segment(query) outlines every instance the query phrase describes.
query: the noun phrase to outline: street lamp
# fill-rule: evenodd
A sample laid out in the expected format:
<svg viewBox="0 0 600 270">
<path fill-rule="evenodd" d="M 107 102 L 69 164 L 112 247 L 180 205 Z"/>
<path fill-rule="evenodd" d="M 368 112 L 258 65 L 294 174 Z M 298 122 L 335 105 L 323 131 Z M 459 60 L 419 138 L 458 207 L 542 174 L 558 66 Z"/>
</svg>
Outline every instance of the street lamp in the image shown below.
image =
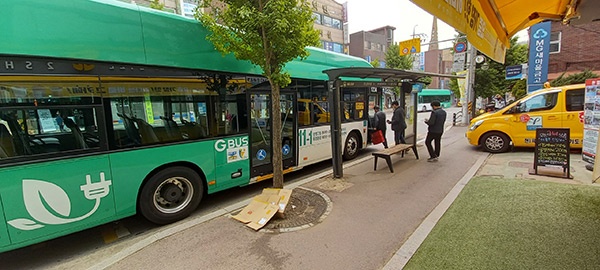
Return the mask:
<svg viewBox="0 0 600 270">
<path fill-rule="evenodd" d="M 415 30 L 418 25 L 417 23 L 415 26 L 414 24 L 412 37 L 415 38 L 416 37 Z"/>
<path fill-rule="evenodd" d="M 488 70 L 489 68 L 489 64 L 486 60 L 486 58 L 482 55 L 477 55 L 475 59 L 475 61 L 477 64 L 481 64 L 483 61 L 483 65 L 482 63 L 481 68 L 483 70 Z"/>
</svg>

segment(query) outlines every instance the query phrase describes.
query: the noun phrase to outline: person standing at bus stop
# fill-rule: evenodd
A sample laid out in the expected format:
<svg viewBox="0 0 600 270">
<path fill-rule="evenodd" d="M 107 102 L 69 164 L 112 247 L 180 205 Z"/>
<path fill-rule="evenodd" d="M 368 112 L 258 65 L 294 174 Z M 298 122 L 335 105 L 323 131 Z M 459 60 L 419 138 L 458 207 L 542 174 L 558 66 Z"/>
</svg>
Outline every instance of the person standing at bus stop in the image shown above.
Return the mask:
<svg viewBox="0 0 600 270">
<path fill-rule="evenodd" d="M 441 139 L 444 129 L 444 125 L 446 118 L 446 112 L 442 109 L 439 101 L 432 101 L 431 103 L 432 111 L 429 119 L 425 119 L 425 122 L 428 126 L 428 132 L 426 138 L 425 143 L 427 147 L 430 157 L 427 161 L 432 162 L 438 161 L 440 155 L 441 145 Z M 435 148 L 432 147 L 432 140 L 435 144 Z"/>
<path fill-rule="evenodd" d="M 387 121 L 391 126 L 391 127 L 394 132 L 394 137 L 396 146 L 401 143 L 406 144 L 404 137 L 405 133 L 405 129 L 408 127 L 405 121 L 405 113 L 403 109 L 399 105 L 398 101 L 392 101 L 392 108 L 394 109 L 393 114 L 391 121 Z"/>
<path fill-rule="evenodd" d="M 374 126 L 375 130 L 381 130 L 384 139 L 383 144 L 384 148 L 388 148 L 387 140 L 386 135 L 386 128 L 387 130 L 386 123 L 386 114 L 382 111 L 380 111 L 380 107 L 378 106 L 374 106 L 373 108 L 375 112 L 374 122 Z"/>
</svg>

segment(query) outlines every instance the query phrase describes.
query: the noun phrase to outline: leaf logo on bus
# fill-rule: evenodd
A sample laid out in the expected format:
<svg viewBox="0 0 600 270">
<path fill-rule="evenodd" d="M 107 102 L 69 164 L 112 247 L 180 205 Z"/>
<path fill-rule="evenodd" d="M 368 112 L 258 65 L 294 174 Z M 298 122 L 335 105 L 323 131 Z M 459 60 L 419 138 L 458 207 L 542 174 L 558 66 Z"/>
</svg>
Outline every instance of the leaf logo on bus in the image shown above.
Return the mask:
<svg viewBox="0 0 600 270">
<path fill-rule="evenodd" d="M 95 205 L 88 213 L 76 218 L 68 218 L 71 212 L 71 202 L 66 192 L 57 185 L 46 181 L 26 179 L 23 180 L 23 195 L 24 203 L 28 213 L 34 220 L 23 218 L 18 218 L 7 222 L 15 228 L 22 230 L 33 230 L 44 227 L 46 225 L 55 225 L 71 223 L 82 220 L 90 216 L 97 211 L 100 204 L 101 199 L 109 194 L 110 190 L 111 180 L 105 180 L 105 175 L 102 171 L 100 174 L 100 182 L 92 183 L 90 175 L 86 175 L 86 183 L 79 187 L 87 200 L 95 200 Z M 47 207 L 50 207 L 52 211 L 62 216 L 58 216 L 50 212 Z"/>
</svg>

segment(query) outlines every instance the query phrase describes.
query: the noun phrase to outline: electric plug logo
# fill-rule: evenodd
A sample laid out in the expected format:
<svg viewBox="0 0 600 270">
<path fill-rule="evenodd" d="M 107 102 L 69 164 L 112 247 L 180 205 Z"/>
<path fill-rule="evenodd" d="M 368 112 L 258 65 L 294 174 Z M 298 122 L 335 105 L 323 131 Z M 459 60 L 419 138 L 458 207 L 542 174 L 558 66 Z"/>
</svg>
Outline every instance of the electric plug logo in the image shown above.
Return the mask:
<svg viewBox="0 0 600 270">
<path fill-rule="evenodd" d="M 89 200 L 98 200 L 108 195 L 109 191 L 109 186 L 111 185 L 111 181 L 105 181 L 105 175 L 101 171 L 100 176 L 101 181 L 97 183 L 91 183 L 91 175 L 86 175 L 86 185 L 81 186 L 80 188 L 84 193 L 85 198 Z"/>
<path fill-rule="evenodd" d="M 28 213 L 35 220 L 31 220 L 24 218 L 18 218 L 7 222 L 15 228 L 22 230 L 33 230 L 44 227 L 46 225 L 55 225 L 71 223 L 82 220 L 92 215 L 98 210 L 101 199 L 107 196 L 110 191 L 111 180 L 106 180 L 104 172 L 100 172 L 100 182 L 92 183 L 91 175 L 86 175 L 86 183 L 79 187 L 86 199 L 95 201 L 94 207 L 87 213 L 77 218 L 69 218 L 71 211 L 71 203 L 70 199 L 65 191 L 57 185 L 45 181 L 25 179 L 23 181 L 23 195 L 24 203 Z M 51 209 L 54 213 L 50 212 Z"/>
</svg>

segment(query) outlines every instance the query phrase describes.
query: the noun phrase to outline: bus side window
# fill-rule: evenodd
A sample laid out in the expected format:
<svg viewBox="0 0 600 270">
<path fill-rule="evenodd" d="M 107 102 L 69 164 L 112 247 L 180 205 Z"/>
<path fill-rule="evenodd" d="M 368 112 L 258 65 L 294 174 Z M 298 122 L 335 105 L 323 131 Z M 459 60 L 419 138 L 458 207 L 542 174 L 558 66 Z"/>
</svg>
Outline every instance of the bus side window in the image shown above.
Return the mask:
<svg viewBox="0 0 600 270">
<path fill-rule="evenodd" d="M 298 124 L 299 126 L 303 126 L 310 125 L 310 119 L 309 112 L 307 112 L 306 103 L 306 102 L 300 100 L 299 99 L 297 103 L 298 119 Z"/>
<path fill-rule="evenodd" d="M 218 135 L 222 135 L 239 134 L 243 132 L 247 129 L 245 124 L 240 122 L 240 118 L 239 115 L 241 111 L 239 106 L 237 105 L 242 103 L 233 99 L 238 97 L 232 95 L 227 97 L 232 100 L 219 102 L 215 108 L 217 111 L 216 115 L 217 115 L 216 119 Z"/>
<path fill-rule="evenodd" d="M 14 141 L 12 135 L 9 130 L 7 126 L 8 125 L 1 122 L 0 123 L 0 158 L 6 158 L 11 157 L 16 155 Z M 7 121 L 1 120 L 5 122 Z"/>
<path fill-rule="evenodd" d="M 312 116 L 313 122 L 314 123 L 319 123 L 320 119 L 321 110 L 319 108 L 315 103 L 311 103 L 311 107 L 312 107 L 310 115 Z"/>
<path fill-rule="evenodd" d="M 56 106 L 43 108 L 7 110 L 0 110 L 0 145 L 2 158 L 30 156 L 41 154 L 62 154 L 69 151 L 78 150 L 99 149 L 100 141 L 98 135 L 96 113 L 94 108 L 82 106 L 78 109 Z"/>
</svg>

